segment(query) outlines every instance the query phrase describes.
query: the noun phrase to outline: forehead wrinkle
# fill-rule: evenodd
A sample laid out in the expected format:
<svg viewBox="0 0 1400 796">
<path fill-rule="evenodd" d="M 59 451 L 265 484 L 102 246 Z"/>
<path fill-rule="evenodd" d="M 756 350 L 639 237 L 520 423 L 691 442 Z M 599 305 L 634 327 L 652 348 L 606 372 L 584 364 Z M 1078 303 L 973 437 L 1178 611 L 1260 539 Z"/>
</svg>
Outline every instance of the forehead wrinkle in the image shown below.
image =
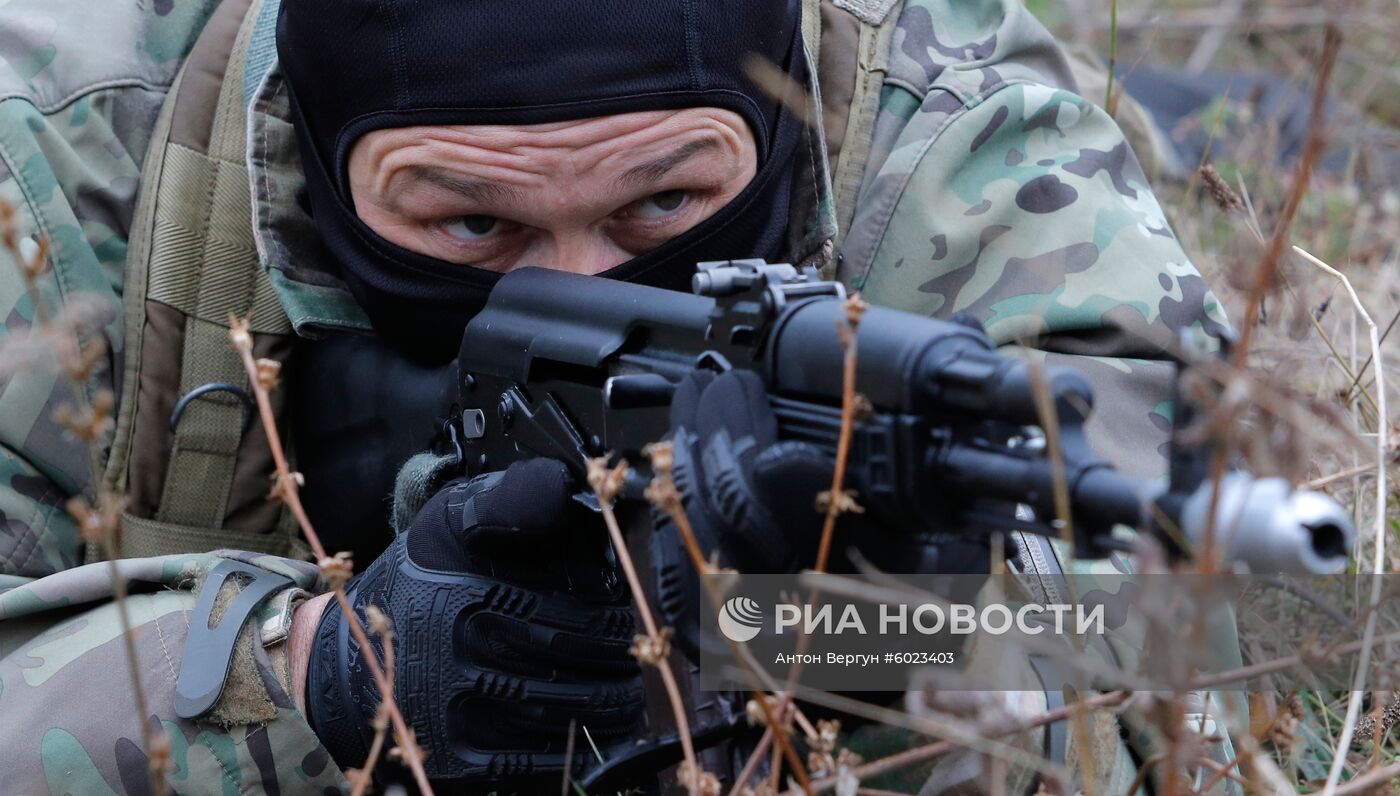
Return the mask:
<svg viewBox="0 0 1400 796">
<path fill-rule="evenodd" d="M 620 154 L 639 151 L 671 139 L 700 135 L 715 136 L 724 147 L 739 150 L 743 120 L 729 120 L 730 113 L 702 108 L 676 111 L 649 111 L 538 125 L 454 125 L 393 128 L 369 134 L 374 137 L 370 160 L 382 172 L 400 165 L 458 161 L 544 175 L 561 167 L 582 173 Z"/>
<path fill-rule="evenodd" d="M 612 115 L 544 124 L 459 126 L 451 128 L 454 133 L 466 136 L 471 139 L 488 141 L 490 146 L 505 149 L 520 147 L 538 147 L 546 149 L 582 150 L 642 130 L 653 128 L 665 123 L 681 112 L 671 111 L 647 111 Z"/>
<path fill-rule="evenodd" d="M 401 138 L 387 137 L 370 150 L 369 161 L 375 192 L 396 202 L 396 195 L 424 178 L 428 170 L 435 167 L 446 171 L 447 165 L 461 160 L 461 153 L 451 147 L 424 134 L 405 144 Z"/>
<path fill-rule="evenodd" d="M 598 126 L 579 122 L 552 129 L 540 125 L 461 127 L 452 128 L 436 133 L 435 142 L 447 154 L 461 160 L 466 152 L 471 151 L 473 163 L 558 178 L 561 172 L 580 173 L 580 159 L 587 161 L 587 151 L 617 138 Z"/>
<path fill-rule="evenodd" d="M 604 207 L 656 184 L 665 174 L 695 158 L 686 173 L 702 169 L 728 173 L 743 168 L 742 149 L 747 127 L 737 116 L 718 109 L 700 108 L 669 112 L 646 112 L 540 125 L 452 125 L 389 129 L 375 134 L 367 159 L 380 200 L 386 207 L 399 206 L 412 186 L 443 191 L 486 205 L 510 205 L 513 213 L 586 204 Z"/>
<path fill-rule="evenodd" d="M 666 154 L 630 168 L 615 180 L 619 186 L 632 188 L 646 187 L 658 181 L 672 170 L 699 154 L 710 152 L 719 152 L 720 143 L 714 138 L 708 136 L 687 143 Z"/>
<path fill-rule="evenodd" d="M 423 166 L 435 163 L 444 163 L 536 174 L 545 174 L 547 170 L 541 167 L 540 158 L 523 147 L 485 139 L 462 136 L 452 138 L 429 135 L 413 146 L 400 149 L 395 154 L 410 166 Z"/>
<path fill-rule="evenodd" d="M 492 145 L 514 153 L 549 159 L 559 168 L 574 174 L 583 174 L 607 168 L 610 161 L 681 139 L 703 136 L 711 138 L 721 147 L 740 148 L 739 133 L 703 109 L 684 109 L 679 111 L 641 112 L 585 119 L 560 128 L 546 129 L 537 125 L 489 128 Z"/>
<path fill-rule="evenodd" d="M 599 164 L 619 159 L 636 161 L 636 153 L 650 153 L 679 141 L 691 143 L 698 139 L 710 140 L 716 147 L 717 152 L 739 157 L 743 149 L 747 126 L 736 116 L 733 120 L 737 125 L 727 123 L 727 116 L 717 115 L 702 108 L 703 112 L 675 114 L 659 123 L 636 128 L 611 138 L 601 140 L 589 147 L 588 151 L 603 149 L 603 155 L 595 158 Z"/>
</svg>

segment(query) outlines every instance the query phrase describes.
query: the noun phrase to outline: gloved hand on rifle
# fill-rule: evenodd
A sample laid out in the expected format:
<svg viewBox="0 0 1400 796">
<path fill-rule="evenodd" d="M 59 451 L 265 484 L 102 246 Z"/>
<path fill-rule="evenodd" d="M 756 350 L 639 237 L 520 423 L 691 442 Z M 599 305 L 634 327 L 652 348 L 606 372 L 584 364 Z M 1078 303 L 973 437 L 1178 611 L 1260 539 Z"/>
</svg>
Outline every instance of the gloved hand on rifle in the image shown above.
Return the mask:
<svg viewBox="0 0 1400 796">
<path fill-rule="evenodd" d="M 752 573 L 785 573 L 813 565 L 823 522 L 817 503 L 818 494 L 830 489 L 834 460 L 817 446 L 793 440 L 779 440 L 779 426 L 762 379 L 752 371 L 729 371 L 721 374 L 699 371 L 687 376 L 678 386 L 671 405 L 674 479 L 702 552 L 707 556 L 717 552 L 721 565 Z M 986 573 L 990 562 L 988 537 L 943 533 L 917 542 L 908 530 L 884 526 L 876 516 L 848 514 L 839 518 L 833 551 L 833 569 L 848 569 L 844 551 L 853 546 L 876 565 L 894 572 Z M 698 626 L 698 581 L 675 524 L 664 517 L 653 548 L 660 606 L 667 622 L 675 627 L 679 646 L 693 654 Z"/>
<path fill-rule="evenodd" d="M 548 782 L 555 787 L 565 764 L 576 775 L 595 758 L 587 742 L 577 739 L 573 761 L 564 760 L 569 731 L 587 732 L 601 748 L 629 737 L 642 713 L 642 689 L 638 668 L 628 649 L 634 635 L 630 596 L 617 574 L 606 534 L 596 515 L 571 500 L 574 485 L 564 465 L 541 458 L 513 464 L 507 471 L 449 483 L 425 505 L 411 526 L 346 589 L 360 617 L 374 604 L 393 622 L 395 649 L 394 697 L 428 754 L 424 765 L 433 781 L 460 788 L 511 785 L 528 789 Z M 362 767 L 368 751 L 379 694 L 343 614 L 332 602 L 321 617 L 311 649 L 306 694 L 309 720 L 321 740 L 342 767 Z"/>
<path fill-rule="evenodd" d="M 699 370 L 680 381 L 671 403 L 671 423 L 674 464 L 673 476 L 701 548 L 707 555 L 718 551 L 721 565 L 751 572 L 787 572 L 810 562 L 823 521 L 815 506 L 817 495 L 830 487 L 834 461 L 820 449 L 802 442 L 778 442 L 778 425 L 762 380 L 751 371 L 731 371 L 720 374 Z"/>
</svg>

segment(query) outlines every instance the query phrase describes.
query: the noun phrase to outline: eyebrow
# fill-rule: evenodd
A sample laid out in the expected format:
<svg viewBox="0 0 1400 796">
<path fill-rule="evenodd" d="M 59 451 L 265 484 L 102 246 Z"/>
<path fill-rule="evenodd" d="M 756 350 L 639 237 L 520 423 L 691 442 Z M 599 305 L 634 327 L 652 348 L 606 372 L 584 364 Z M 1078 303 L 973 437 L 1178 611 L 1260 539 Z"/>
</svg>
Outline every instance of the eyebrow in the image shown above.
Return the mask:
<svg viewBox="0 0 1400 796">
<path fill-rule="evenodd" d="M 414 166 L 408 170 L 408 178 L 443 189 L 480 204 L 514 203 L 524 204 L 523 195 L 517 188 L 494 181 L 460 175 L 432 166 Z M 702 153 L 719 149 L 719 143 L 711 137 L 685 143 L 673 151 L 650 161 L 630 168 L 615 181 L 622 187 L 647 187 L 690 159 Z M 398 191 L 394 191 L 395 196 L 390 200 L 396 204 Z"/>
<path fill-rule="evenodd" d="M 440 168 L 425 166 L 416 166 L 409 169 L 409 178 L 449 191 L 469 200 L 483 204 L 506 203 L 521 203 L 522 193 L 514 187 L 494 181 L 458 175 Z"/>
<path fill-rule="evenodd" d="M 700 153 L 719 149 L 719 143 L 712 137 L 686 143 L 672 152 L 645 163 L 632 167 L 617 179 L 617 185 L 628 187 L 647 187 L 664 176 L 672 170 Z"/>
</svg>

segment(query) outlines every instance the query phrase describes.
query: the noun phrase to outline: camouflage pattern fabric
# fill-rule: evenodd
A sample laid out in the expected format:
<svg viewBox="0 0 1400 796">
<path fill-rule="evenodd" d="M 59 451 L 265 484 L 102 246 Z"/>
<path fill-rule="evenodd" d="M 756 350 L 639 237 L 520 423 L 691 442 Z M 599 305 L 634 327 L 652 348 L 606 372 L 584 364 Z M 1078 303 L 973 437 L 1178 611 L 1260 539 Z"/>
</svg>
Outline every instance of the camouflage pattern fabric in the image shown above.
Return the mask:
<svg viewBox="0 0 1400 796">
<path fill-rule="evenodd" d="M 969 3 L 949 0 L 906 0 L 897 23 L 870 159 L 837 274 L 872 303 L 939 317 L 965 312 L 980 320 L 997 343 L 1043 362 L 1072 366 L 1089 376 L 1095 388 L 1095 410 L 1087 429 L 1096 449 L 1129 474 L 1163 476 L 1166 450 L 1172 368 L 1162 349 L 1184 327 L 1218 335 L 1226 325 L 1220 306 L 1182 249 L 1120 128 L 1099 106 L 1077 94 L 1068 63 L 1045 31 L 1017 1 Z M 1095 733 L 1096 792 L 1120 792 L 1132 778 L 1129 752 L 1115 733 Z M 1075 562 L 1059 544 L 1059 564 L 1068 573 L 1118 572 L 1122 562 Z M 1228 739 L 1208 747 L 1218 763 L 1234 759 Z M 1139 757 L 1150 755 L 1152 738 L 1136 733 Z M 1215 792 L 1234 792 L 1237 786 L 1224 779 Z M 922 792 L 941 792 L 932 779 Z M 1072 737 L 1070 758 L 1080 753 Z"/>
<path fill-rule="evenodd" d="M 1217 331 L 1224 322 L 1216 303 L 1179 246 L 1119 129 L 1103 111 L 1077 95 L 1062 55 L 1017 0 L 906 0 L 900 9 L 854 220 L 844 237 L 836 274 L 875 303 L 943 317 L 961 309 L 981 318 L 997 342 L 1085 369 L 1099 396 L 1091 433 L 1098 448 L 1132 473 L 1161 472 L 1162 459 L 1141 454 L 1165 442 L 1169 369 L 1159 354 L 1161 337 L 1182 326 Z M 36 312 L 7 253 L 0 250 L 0 598 L 0 763 L 7 789 L 40 793 L 141 792 L 140 720 L 161 722 L 171 736 L 175 787 L 182 793 L 337 792 L 345 783 L 295 709 L 275 671 L 264 677 L 278 716 L 264 725 L 223 727 L 174 719 L 171 698 L 193 594 L 215 555 L 122 561 L 124 575 L 139 593 L 130 601 L 151 716 L 135 716 L 104 568 L 81 567 L 81 543 L 62 503 L 94 481 L 86 456 L 50 419 L 68 390 L 60 376 L 41 368 L 13 366 Z M 85 390 L 109 387 L 120 372 L 122 268 L 140 166 L 164 92 L 213 7 L 214 0 L 139 0 L 68 7 L 45 0 L 10 0 L 0 21 L 0 195 L 17 208 L 20 237 L 47 236 L 55 245 L 38 293 L 51 315 L 62 310 L 105 339 L 112 354 Z M 274 64 L 247 75 L 258 248 L 298 332 L 364 327 L 364 317 L 321 254 L 308 220 L 294 206 L 299 171 Z M 810 213 L 796 215 L 794 258 L 811 255 L 832 227 L 828 168 L 811 171 Z M 252 50 L 268 53 L 276 2 L 264 5 Z M 260 635 L 269 650 L 285 638 L 285 613 Z M 1126 752 L 1119 741 L 1105 776 L 1119 779 Z M 295 571 L 296 563 L 244 554 L 260 566 Z"/>
<path fill-rule="evenodd" d="M 18 211 L 17 230 L 22 242 L 41 234 L 51 242 L 50 267 L 38 284 L 38 296 L 51 318 L 63 310 L 62 320 L 104 340 L 110 354 L 85 390 L 111 389 L 119 366 L 124 336 L 120 297 L 128 235 L 141 165 L 165 91 L 215 3 L 163 0 L 70 7 L 43 0 L 15 0 L 6 4 L 0 23 L 0 198 Z M 86 449 L 66 438 L 51 416 L 57 407 L 70 400 L 67 380 L 47 366 L 53 360 L 41 352 L 31 357 L 19 346 L 36 317 L 33 298 L 26 293 L 10 252 L 0 248 L 0 573 L 39 576 L 80 564 L 81 542 L 62 507 L 63 500 L 92 481 Z"/>
<path fill-rule="evenodd" d="M 1166 442 L 1169 366 L 1162 360 L 1161 341 L 1183 326 L 1218 332 L 1224 323 L 1219 306 L 1177 241 L 1119 128 L 1103 110 L 1076 94 L 1067 64 L 1038 23 L 1014 0 L 980 3 L 908 0 L 898 20 L 872 154 L 838 274 L 873 303 L 943 318 L 961 310 L 979 318 L 997 343 L 1037 350 L 1039 356 L 1083 369 L 1096 384 L 1096 407 L 1090 430 L 1097 448 L 1127 471 L 1148 476 L 1163 473 L 1164 461 L 1142 455 Z"/>
<path fill-rule="evenodd" d="M 11 252 L 0 247 L 0 717 L 0 765 L 6 794 L 137 794 L 149 792 L 141 723 L 160 725 L 170 742 L 170 786 L 181 794 L 332 793 L 348 791 L 345 780 L 290 699 L 286 671 L 260 670 L 276 718 L 261 724 L 229 727 L 183 720 L 173 714 L 173 693 L 195 591 L 202 577 L 221 555 L 179 556 L 118 562 L 122 577 L 133 594 L 128 603 L 149 715 L 138 715 L 107 564 L 82 565 L 82 542 L 63 504 L 96 480 L 85 446 L 68 437 L 53 419 L 56 408 L 73 400 L 67 378 L 52 368 L 52 353 L 30 334 L 38 313 Z M 121 298 L 126 251 L 140 172 L 154 121 L 170 84 L 217 0 L 158 0 L 70 5 L 41 0 L 10 0 L 0 16 L 0 199 L 14 208 L 18 247 L 28 256 L 41 236 L 51 242 L 48 267 L 38 281 L 37 296 L 47 317 L 86 336 L 100 336 L 109 352 L 84 390 L 118 389 L 124 333 Z M 275 660 L 289 626 L 294 589 L 266 602 L 257 619 L 263 643 Z M 287 575 L 305 589 L 317 588 L 317 572 L 307 564 L 241 553 L 225 554 Z"/>
<path fill-rule="evenodd" d="M 142 744 L 141 723 L 162 728 L 170 744 L 169 785 L 179 794 L 338 793 L 347 789 L 344 779 L 292 701 L 286 668 L 270 664 L 288 636 L 292 599 L 307 592 L 291 589 L 266 602 L 254 616 L 262 645 L 274 655 L 260 659 L 259 674 L 274 707 L 275 717 L 263 724 L 223 727 L 180 719 L 173 713 L 174 691 L 197 584 L 222 557 L 232 558 L 288 576 L 301 588 L 317 588 L 319 573 L 311 564 L 229 551 L 120 561 L 117 568 L 131 595 L 126 602 L 137 641 L 137 660 L 149 714 L 137 713 L 107 563 L 85 565 L 0 592 L 0 716 L 0 769 L 5 772 L 5 792 L 92 795 L 149 793 L 148 760 Z M 30 625 L 24 620 L 49 614 L 69 618 Z M 25 627 L 37 632 L 23 639 Z"/>
</svg>

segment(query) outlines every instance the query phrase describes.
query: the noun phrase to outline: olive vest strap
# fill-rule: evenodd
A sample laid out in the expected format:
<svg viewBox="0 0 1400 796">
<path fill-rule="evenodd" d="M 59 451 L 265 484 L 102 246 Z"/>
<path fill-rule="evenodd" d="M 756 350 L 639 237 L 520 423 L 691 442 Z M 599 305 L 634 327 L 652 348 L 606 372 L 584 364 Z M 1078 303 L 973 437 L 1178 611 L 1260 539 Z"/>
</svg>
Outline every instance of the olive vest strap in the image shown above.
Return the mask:
<svg viewBox="0 0 1400 796">
<path fill-rule="evenodd" d="M 308 554 L 303 542 L 284 533 L 270 533 L 224 529 L 212 529 L 167 523 L 135 517 L 128 513 L 122 517 L 122 531 L 121 558 L 153 557 L 182 552 L 204 552 L 217 549 L 254 551 L 295 558 L 305 558 Z"/>
<path fill-rule="evenodd" d="M 801 9 L 801 26 L 804 45 L 812 62 L 819 63 L 822 32 L 821 10 L 822 0 L 802 0 Z"/>
<path fill-rule="evenodd" d="M 120 549 L 123 556 L 194 552 L 229 547 L 286 555 L 304 553 L 285 509 L 249 505 L 246 494 L 266 494 L 268 469 L 255 460 L 265 457 L 266 441 L 257 427 L 244 438 L 247 403 L 228 391 L 208 392 L 186 403 L 172 422 L 173 400 L 207 384 L 225 384 L 247 393 L 249 381 L 228 337 L 229 316 L 251 317 L 258 356 L 287 351 L 291 329 L 262 267 L 252 234 L 251 195 L 246 159 L 246 110 L 243 100 L 243 67 L 261 0 L 224 0 L 207 23 L 166 99 L 146 158 L 128 258 L 125 306 L 130 325 L 125 379 L 115 442 L 107 471 L 110 484 L 128 491 L 130 511 L 124 519 Z M 235 515 L 248 528 L 228 527 Z M 238 484 L 259 477 L 259 484 Z"/>
<path fill-rule="evenodd" d="M 247 377 L 228 337 L 228 316 L 249 311 L 260 266 L 252 237 L 248 177 L 242 162 L 245 122 L 241 106 L 241 81 L 224 80 L 217 95 L 207 154 L 173 142 L 167 144 L 165 174 L 157 188 L 156 230 L 151 262 L 148 298 L 171 306 L 186 315 L 179 395 L 205 384 L 225 382 L 247 390 Z M 156 521 L 215 529 L 221 527 L 233 478 L 234 462 L 241 437 L 244 405 L 224 394 L 191 402 L 173 430 L 174 438 Z M 228 61 L 241 63 L 248 30 L 247 24 L 236 39 Z"/>
<path fill-rule="evenodd" d="M 903 4 L 902 0 L 830 0 L 832 8 L 825 9 L 820 61 L 823 80 L 832 82 L 844 95 L 831 104 L 835 110 L 824 115 L 829 139 L 836 141 L 838 149 L 833 158 L 833 195 L 838 229 L 837 250 L 854 217 L 855 208 L 871 148 L 883 82 L 887 73 L 893 33 Z M 852 19 L 839 17 L 843 12 L 853 16 L 859 32 L 852 30 Z"/>
</svg>

